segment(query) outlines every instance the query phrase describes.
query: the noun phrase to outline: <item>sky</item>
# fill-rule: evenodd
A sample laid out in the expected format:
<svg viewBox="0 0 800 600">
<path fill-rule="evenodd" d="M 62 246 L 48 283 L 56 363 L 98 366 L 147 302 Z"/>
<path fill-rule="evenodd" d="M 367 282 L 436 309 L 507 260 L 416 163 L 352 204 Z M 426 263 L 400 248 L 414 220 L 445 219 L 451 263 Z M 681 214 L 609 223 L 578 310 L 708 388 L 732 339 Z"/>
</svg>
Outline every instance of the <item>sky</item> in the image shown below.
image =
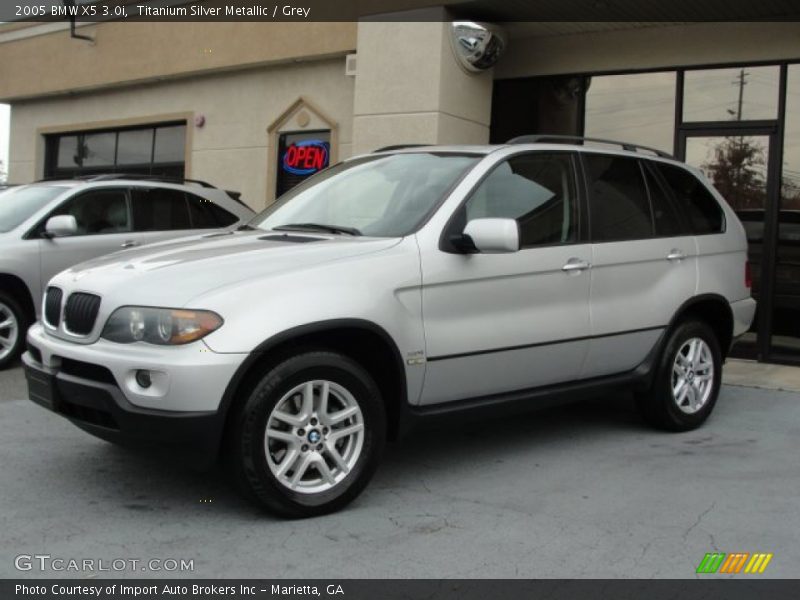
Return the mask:
<svg viewBox="0 0 800 600">
<path fill-rule="evenodd" d="M 4 169 L 7 173 L 8 167 L 9 116 L 10 111 L 8 105 L 0 104 L 0 162 L 4 164 Z"/>
</svg>

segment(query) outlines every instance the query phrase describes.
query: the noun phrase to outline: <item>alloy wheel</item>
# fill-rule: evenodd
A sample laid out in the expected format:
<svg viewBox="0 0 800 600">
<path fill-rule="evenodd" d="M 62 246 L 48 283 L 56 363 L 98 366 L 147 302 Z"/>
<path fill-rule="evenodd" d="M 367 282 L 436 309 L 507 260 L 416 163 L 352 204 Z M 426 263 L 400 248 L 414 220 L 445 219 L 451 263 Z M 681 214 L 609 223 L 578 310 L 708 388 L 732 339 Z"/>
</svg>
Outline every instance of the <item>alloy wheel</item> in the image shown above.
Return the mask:
<svg viewBox="0 0 800 600">
<path fill-rule="evenodd" d="M 344 387 L 334 382 L 325 380 L 313 380 L 298 385 L 289 391 L 277 402 L 268 419 L 264 440 L 267 462 L 272 473 L 281 484 L 295 492 L 311 494 L 328 491 L 341 482 L 356 465 L 364 445 L 364 421 L 361 409 L 354 396 Z"/>
<path fill-rule="evenodd" d="M 18 342 L 19 330 L 19 324 L 15 315 L 9 306 L 0 301 L 0 360 L 4 359 L 13 352 Z"/>
<path fill-rule="evenodd" d="M 702 338 L 694 337 L 685 342 L 680 348 L 675 357 L 673 365 L 671 378 L 673 399 L 680 410 L 687 414 L 694 414 L 705 406 L 711 396 L 714 385 L 714 361 L 713 354 L 708 344 Z"/>
</svg>

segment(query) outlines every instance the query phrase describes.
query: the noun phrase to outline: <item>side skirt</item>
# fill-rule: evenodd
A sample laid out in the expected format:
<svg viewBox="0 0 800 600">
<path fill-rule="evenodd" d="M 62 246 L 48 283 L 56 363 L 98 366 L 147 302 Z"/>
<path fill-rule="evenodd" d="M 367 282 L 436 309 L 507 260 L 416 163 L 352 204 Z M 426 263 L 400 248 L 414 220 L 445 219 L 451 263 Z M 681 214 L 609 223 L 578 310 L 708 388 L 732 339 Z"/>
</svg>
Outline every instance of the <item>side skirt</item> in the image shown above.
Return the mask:
<svg viewBox="0 0 800 600">
<path fill-rule="evenodd" d="M 454 419 L 469 421 L 534 411 L 560 405 L 568 404 L 601 396 L 614 392 L 643 392 L 651 387 L 668 330 L 666 328 L 644 361 L 632 370 L 618 374 L 551 385 L 437 404 L 416 406 L 406 405 L 401 416 L 398 438 L 416 429 L 434 427 L 443 422 L 452 423 Z"/>
</svg>

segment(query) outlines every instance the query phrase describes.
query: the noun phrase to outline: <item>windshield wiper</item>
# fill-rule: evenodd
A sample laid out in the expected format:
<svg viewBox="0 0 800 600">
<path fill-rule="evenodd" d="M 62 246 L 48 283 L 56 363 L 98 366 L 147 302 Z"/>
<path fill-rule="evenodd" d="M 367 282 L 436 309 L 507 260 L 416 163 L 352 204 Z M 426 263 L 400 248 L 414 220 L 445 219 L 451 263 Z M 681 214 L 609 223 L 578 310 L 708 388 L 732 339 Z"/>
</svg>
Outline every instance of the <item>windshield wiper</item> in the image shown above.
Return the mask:
<svg viewBox="0 0 800 600">
<path fill-rule="evenodd" d="M 345 234 L 355 236 L 359 236 L 363 235 L 360 230 L 350 227 L 314 223 L 296 223 L 294 224 L 287 224 L 274 227 L 272 229 L 277 231 L 288 230 L 303 230 L 322 231 L 335 234 Z"/>
<path fill-rule="evenodd" d="M 237 231 L 248 231 L 255 230 L 256 228 L 249 224 L 244 224 L 239 226 L 236 230 Z"/>
</svg>

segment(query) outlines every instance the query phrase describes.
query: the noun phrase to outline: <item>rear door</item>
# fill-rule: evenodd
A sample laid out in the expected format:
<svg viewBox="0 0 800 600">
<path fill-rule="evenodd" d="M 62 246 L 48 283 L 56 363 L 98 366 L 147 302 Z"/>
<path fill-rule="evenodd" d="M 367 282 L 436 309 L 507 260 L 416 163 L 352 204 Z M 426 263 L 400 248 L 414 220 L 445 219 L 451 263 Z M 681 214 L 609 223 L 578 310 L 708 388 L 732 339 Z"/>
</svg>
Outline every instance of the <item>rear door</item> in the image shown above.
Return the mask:
<svg viewBox="0 0 800 600">
<path fill-rule="evenodd" d="M 596 377 L 631 370 L 644 360 L 681 304 L 696 293 L 697 255 L 694 238 L 656 176 L 644 160 L 626 156 L 584 153 L 582 157 L 587 188 L 591 226 L 592 260 L 590 301 L 592 338 L 581 377 Z"/>
<path fill-rule="evenodd" d="M 76 195 L 66 200 L 48 216 L 71 215 L 76 219 L 78 230 L 75 235 L 55 238 L 42 237 L 39 241 L 41 252 L 41 278 L 43 287 L 57 273 L 81 262 L 106 254 L 137 245 L 140 241 L 140 237 L 132 232 L 129 196 L 126 188 L 95 188 Z"/>
</svg>

